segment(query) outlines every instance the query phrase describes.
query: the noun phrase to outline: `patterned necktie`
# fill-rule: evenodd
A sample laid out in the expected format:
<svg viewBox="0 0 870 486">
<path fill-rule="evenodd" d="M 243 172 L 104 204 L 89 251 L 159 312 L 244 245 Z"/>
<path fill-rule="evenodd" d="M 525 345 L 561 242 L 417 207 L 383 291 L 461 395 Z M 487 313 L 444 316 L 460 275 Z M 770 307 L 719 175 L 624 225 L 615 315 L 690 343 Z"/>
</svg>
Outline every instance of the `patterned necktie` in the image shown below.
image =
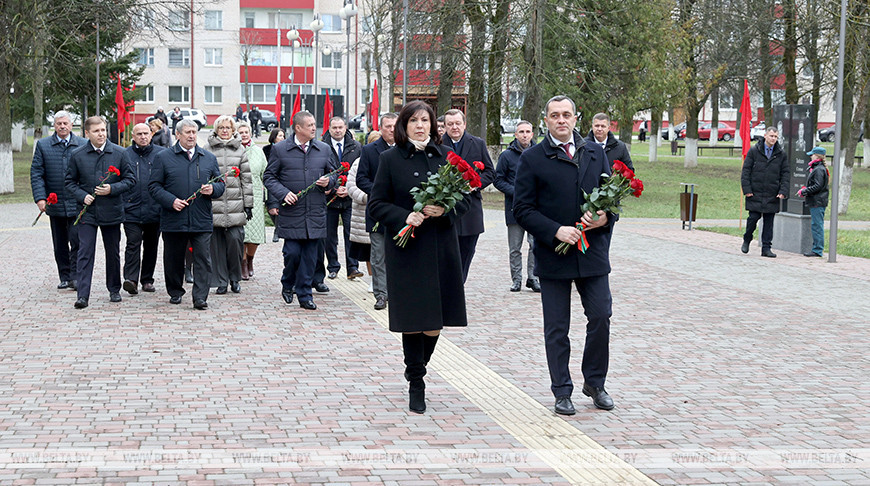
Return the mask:
<svg viewBox="0 0 870 486">
<path fill-rule="evenodd" d="M 303 153 L 306 153 L 307 151 L 307 143 L 303 143 L 301 146 Z"/>
<path fill-rule="evenodd" d="M 341 143 L 337 143 L 338 155 L 339 161 L 342 157 L 343 152 L 342 149 L 342 145 Z"/>
</svg>

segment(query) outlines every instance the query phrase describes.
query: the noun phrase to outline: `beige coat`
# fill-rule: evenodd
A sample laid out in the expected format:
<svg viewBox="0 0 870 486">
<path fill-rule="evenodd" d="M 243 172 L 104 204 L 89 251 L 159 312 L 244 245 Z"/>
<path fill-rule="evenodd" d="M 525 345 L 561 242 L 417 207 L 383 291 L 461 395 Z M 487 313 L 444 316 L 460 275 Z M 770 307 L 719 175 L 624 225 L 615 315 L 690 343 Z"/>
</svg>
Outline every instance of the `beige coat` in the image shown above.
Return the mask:
<svg viewBox="0 0 870 486">
<path fill-rule="evenodd" d="M 245 225 L 247 221 L 245 209 L 252 209 L 254 205 L 252 176 L 245 147 L 241 147 L 241 142 L 238 134 L 234 134 L 233 138 L 227 141 L 222 140 L 213 132 L 208 139 L 208 150 L 215 155 L 221 173 L 225 174 L 233 167 L 238 167 L 240 171 L 240 177 L 229 176 L 224 178 L 226 185 L 226 189 L 220 198 L 212 199 L 213 226 L 225 228 Z"/>
<path fill-rule="evenodd" d="M 368 200 L 368 195 L 357 187 L 355 180 L 359 164 L 359 157 L 352 165 L 348 174 L 348 178 L 346 186 L 352 201 L 351 227 L 350 241 L 363 244 L 371 244 L 368 232 L 366 230 L 365 213 Z"/>
</svg>

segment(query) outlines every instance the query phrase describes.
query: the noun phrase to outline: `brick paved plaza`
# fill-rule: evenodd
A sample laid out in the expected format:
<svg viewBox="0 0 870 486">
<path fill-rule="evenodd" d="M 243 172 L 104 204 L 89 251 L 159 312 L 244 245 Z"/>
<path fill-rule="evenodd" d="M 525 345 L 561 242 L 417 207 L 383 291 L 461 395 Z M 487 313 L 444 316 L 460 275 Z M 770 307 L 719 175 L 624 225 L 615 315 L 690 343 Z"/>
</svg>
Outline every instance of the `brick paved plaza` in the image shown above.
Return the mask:
<svg viewBox="0 0 870 486">
<path fill-rule="evenodd" d="M 598 410 L 576 390 L 577 415 L 568 418 L 554 415 L 544 354 L 539 296 L 527 290 L 511 294 L 502 211 L 486 210 L 487 232 L 482 236 L 466 289 L 470 327 L 445 331 L 429 367 L 426 415 L 409 414 L 399 338 L 386 330 L 386 311 L 376 312 L 365 281 L 331 280 L 329 294 L 315 294 L 316 312 L 285 305 L 279 296 L 280 244 L 262 244 L 255 261 L 256 275 L 239 294 L 211 295 L 207 312 L 193 311 L 188 293 L 181 306 L 169 305 L 159 265 L 155 294 L 126 295 L 120 304 L 109 303 L 100 246 L 89 308 L 74 310 L 75 292 L 57 290 L 47 217 L 31 229 L 35 205 L 2 205 L 0 221 L 0 484 L 594 484 L 763 484 L 870 485 L 870 368 L 867 355 L 870 308 L 870 265 L 864 260 L 839 256 L 837 264 L 782 252 L 776 260 L 739 252 L 739 238 L 696 231 L 680 231 L 680 223 L 624 219 L 618 224 L 612 247 L 614 311 L 608 390 L 617 404 L 611 413 Z M 582 307 L 574 297 L 574 380 L 581 383 Z"/>
</svg>

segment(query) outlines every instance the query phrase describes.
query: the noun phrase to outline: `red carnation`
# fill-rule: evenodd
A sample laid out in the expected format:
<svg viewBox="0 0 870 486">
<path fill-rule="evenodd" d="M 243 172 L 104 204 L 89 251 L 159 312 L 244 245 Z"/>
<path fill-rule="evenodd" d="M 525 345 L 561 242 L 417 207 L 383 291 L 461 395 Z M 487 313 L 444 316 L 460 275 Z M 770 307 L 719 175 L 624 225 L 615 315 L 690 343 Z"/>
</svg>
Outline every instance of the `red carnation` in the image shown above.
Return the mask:
<svg viewBox="0 0 870 486">
<path fill-rule="evenodd" d="M 239 168 L 234 166 L 235 167 L 231 167 L 231 171 L 233 172 L 234 176 L 238 178 L 240 175 L 240 170 Z"/>
<path fill-rule="evenodd" d="M 349 163 L 347 162 L 341 162 L 341 166 L 344 171 L 349 171 L 351 167 Z"/>
<path fill-rule="evenodd" d="M 338 177 L 339 181 L 339 182 L 342 186 L 346 185 L 348 177 L 346 175 L 342 175 Z"/>
<path fill-rule="evenodd" d="M 108 171 L 106 171 L 114 174 L 118 176 L 120 176 L 120 172 L 119 169 L 114 166 L 109 166 Z"/>
<path fill-rule="evenodd" d="M 632 194 L 636 197 L 640 197 L 643 191 L 644 187 L 642 180 L 638 179 L 632 179 L 630 182 L 630 187 L 633 191 Z"/>
<path fill-rule="evenodd" d="M 57 203 L 58 201 L 57 194 L 55 193 L 50 193 L 46 199 L 46 204 L 48 205 L 52 205 Z"/>
<path fill-rule="evenodd" d="M 484 164 L 480 161 L 474 161 L 473 164 L 478 170 L 484 170 L 485 168 Z"/>
</svg>

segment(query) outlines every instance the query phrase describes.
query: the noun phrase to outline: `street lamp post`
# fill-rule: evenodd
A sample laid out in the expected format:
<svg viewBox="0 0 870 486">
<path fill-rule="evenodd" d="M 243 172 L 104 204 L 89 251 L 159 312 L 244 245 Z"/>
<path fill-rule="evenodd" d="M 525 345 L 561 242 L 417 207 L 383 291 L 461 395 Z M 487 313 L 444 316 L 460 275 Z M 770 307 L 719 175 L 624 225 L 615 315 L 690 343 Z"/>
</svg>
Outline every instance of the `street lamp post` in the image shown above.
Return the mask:
<svg viewBox="0 0 870 486">
<path fill-rule="evenodd" d="M 352 18 L 358 14 L 358 8 L 354 5 L 353 0 L 347 0 L 347 2 L 339 13 L 340 17 L 347 20 L 347 41 L 346 56 L 345 60 L 346 64 L 346 84 L 345 105 L 345 109 L 344 113 L 345 119 L 349 119 L 349 104 L 351 87 L 350 82 L 350 45 L 351 23 Z"/>
<path fill-rule="evenodd" d="M 319 33 L 324 27 L 324 23 L 319 14 L 315 14 L 314 18 L 310 24 L 310 29 L 314 32 L 315 38 L 312 47 L 314 51 L 314 84 L 315 106 L 316 102 L 318 93 L 318 70 L 317 51 L 320 47 L 319 42 Z"/>
<path fill-rule="evenodd" d="M 291 98 L 293 102 L 292 106 L 295 106 L 295 99 L 292 99 L 295 95 L 293 90 L 295 81 L 294 77 L 295 63 L 295 48 L 298 44 L 299 33 L 295 26 L 292 26 L 286 35 L 291 47 L 291 72 L 289 77 L 291 84 L 290 90 Z M 292 124 L 292 121 L 288 122 Z"/>
</svg>

